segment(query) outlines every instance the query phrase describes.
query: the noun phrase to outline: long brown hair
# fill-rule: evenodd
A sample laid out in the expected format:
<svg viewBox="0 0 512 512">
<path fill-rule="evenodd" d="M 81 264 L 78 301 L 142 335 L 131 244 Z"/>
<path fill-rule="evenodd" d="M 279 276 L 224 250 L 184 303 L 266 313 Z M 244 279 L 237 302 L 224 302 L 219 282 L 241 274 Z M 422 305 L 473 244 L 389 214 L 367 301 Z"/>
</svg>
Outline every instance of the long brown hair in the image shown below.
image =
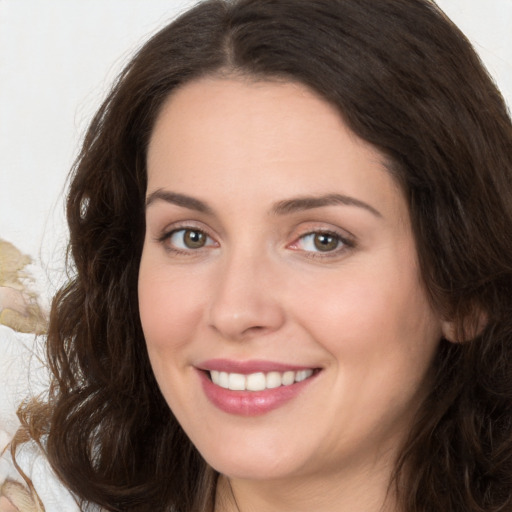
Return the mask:
<svg viewBox="0 0 512 512">
<path fill-rule="evenodd" d="M 198 77 L 226 73 L 258 78 L 281 78 L 304 83 L 336 107 L 352 131 L 384 153 L 392 163 L 389 170 L 401 186 L 408 200 L 423 280 L 436 309 L 455 323 L 459 344 L 441 340 L 433 371 L 433 385 L 395 467 L 394 478 L 401 508 L 410 512 L 494 512 L 512 510 L 512 126 L 503 100 L 465 37 L 430 0 L 211 0 L 198 5 L 155 35 L 126 67 L 91 124 L 73 172 L 67 204 L 72 270 L 70 281 L 54 298 L 48 338 L 48 357 L 53 376 L 49 403 L 36 413 L 27 408 L 24 419 L 35 437 L 39 437 L 58 476 L 82 501 L 96 503 L 109 510 L 204 512 L 213 510 L 216 475 L 188 440 L 160 393 L 151 370 L 140 325 L 137 300 L 137 278 L 144 233 L 144 198 L 146 187 L 146 151 L 153 124 L 165 99 L 177 88 Z"/>
</svg>

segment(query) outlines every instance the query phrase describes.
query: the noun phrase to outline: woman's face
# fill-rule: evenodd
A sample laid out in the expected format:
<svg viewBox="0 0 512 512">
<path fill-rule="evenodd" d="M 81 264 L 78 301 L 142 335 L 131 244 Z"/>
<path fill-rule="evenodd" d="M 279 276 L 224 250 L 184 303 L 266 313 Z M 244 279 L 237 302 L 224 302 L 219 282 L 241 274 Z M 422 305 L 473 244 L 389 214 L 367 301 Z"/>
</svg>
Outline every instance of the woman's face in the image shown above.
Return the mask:
<svg viewBox="0 0 512 512">
<path fill-rule="evenodd" d="M 140 269 L 139 286 L 140 313 L 152 367 L 164 397 L 193 443 L 215 469 L 234 478 L 271 479 L 334 474 L 352 468 L 374 467 L 394 455 L 424 394 L 427 373 L 443 330 L 442 322 L 429 304 L 420 276 L 406 200 L 386 169 L 383 155 L 349 131 L 334 108 L 299 84 L 210 78 L 192 82 L 171 95 L 157 120 L 148 151 L 147 230 Z"/>
</svg>

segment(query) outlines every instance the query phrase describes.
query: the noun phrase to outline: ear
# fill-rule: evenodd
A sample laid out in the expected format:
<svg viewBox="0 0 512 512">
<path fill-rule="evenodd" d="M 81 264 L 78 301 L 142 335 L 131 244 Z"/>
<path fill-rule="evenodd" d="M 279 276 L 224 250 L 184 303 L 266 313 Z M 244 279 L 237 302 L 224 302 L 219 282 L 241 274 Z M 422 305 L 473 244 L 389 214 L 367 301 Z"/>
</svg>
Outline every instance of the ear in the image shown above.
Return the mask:
<svg viewBox="0 0 512 512">
<path fill-rule="evenodd" d="M 458 321 L 444 320 L 442 323 L 442 334 L 445 339 L 453 343 L 461 343 L 468 342 L 480 335 L 487 325 L 488 321 L 488 315 L 482 311 L 467 316 L 462 322 Z"/>
<path fill-rule="evenodd" d="M 457 337 L 456 333 L 457 329 L 456 330 L 455 322 L 447 321 L 443 321 L 442 324 L 442 332 L 443 338 L 450 342 L 455 343 L 457 342 Z"/>
</svg>

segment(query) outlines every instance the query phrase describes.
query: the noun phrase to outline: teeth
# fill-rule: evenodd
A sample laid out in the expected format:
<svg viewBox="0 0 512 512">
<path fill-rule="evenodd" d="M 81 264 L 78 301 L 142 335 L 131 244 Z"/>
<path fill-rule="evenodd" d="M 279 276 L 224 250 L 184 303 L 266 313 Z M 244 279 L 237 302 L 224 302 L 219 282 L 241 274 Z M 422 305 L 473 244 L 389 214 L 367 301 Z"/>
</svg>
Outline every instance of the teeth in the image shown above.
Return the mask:
<svg viewBox="0 0 512 512">
<path fill-rule="evenodd" d="M 246 385 L 246 379 L 244 375 L 235 373 L 230 373 L 228 378 L 229 388 L 231 390 L 244 390 Z"/>
<path fill-rule="evenodd" d="M 284 373 L 282 377 L 282 385 L 290 385 L 294 383 L 295 381 L 295 372 L 293 371 L 288 371 Z"/>
<path fill-rule="evenodd" d="M 227 389 L 229 388 L 229 377 L 228 373 L 224 372 L 220 372 L 219 375 L 219 385 Z"/>
<path fill-rule="evenodd" d="M 269 372 L 266 377 L 266 387 L 270 389 L 276 388 L 281 386 L 282 382 L 281 374 L 278 372 Z"/>
<path fill-rule="evenodd" d="M 295 380 L 296 382 L 300 382 L 306 379 L 311 375 L 309 372 L 309 370 L 301 370 L 296 373 Z"/>
<path fill-rule="evenodd" d="M 266 380 L 265 373 L 258 373 L 250 374 L 246 376 L 246 380 L 245 389 L 253 391 L 260 391 L 266 389 Z"/>
<path fill-rule="evenodd" d="M 273 389 L 282 386 L 288 386 L 296 382 L 300 382 L 305 380 L 313 375 L 313 369 L 281 372 L 274 371 L 266 373 L 260 372 L 246 375 L 242 374 L 222 372 L 214 370 L 210 371 L 210 376 L 213 383 L 223 388 L 238 391 L 248 390 L 249 391 L 261 391 L 267 389 Z"/>
</svg>

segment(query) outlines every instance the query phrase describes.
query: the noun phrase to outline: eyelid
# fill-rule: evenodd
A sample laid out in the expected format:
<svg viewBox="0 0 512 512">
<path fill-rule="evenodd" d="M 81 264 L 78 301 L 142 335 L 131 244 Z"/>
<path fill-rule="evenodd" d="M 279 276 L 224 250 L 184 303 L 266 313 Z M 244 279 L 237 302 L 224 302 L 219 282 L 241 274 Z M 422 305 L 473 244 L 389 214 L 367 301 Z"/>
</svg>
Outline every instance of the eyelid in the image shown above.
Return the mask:
<svg viewBox="0 0 512 512">
<path fill-rule="evenodd" d="M 356 247 L 356 237 L 346 230 L 330 225 L 321 224 L 316 222 L 301 228 L 297 229 L 292 242 L 285 246 L 312 258 L 326 258 L 339 256 L 343 253 Z M 219 247 L 220 245 L 210 229 L 201 222 L 188 220 L 176 222 L 165 227 L 158 236 L 155 237 L 155 241 L 164 245 L 166 250 L 173 253 L 190 255 L 212 247 Z M 167 242 L 175 232 L 188 230 L 197 231 L 206 234 L 204 235 L 214 243 L 208 243 L 204 246 L 196 249 L 182 249 L 178 247 L 172 246 Z M 323 234 L 336 237 L 341 243 L 341 247 L 328 251 L 313 251 L 305 250 L 295 246 L 304 238 L 316 234 Z"/>
<path fill-rule="evenodd" d="M 206 227 L 201 223 L 194 221 L 180 221 L 167 226 L 162 230 L 160 234 L 155 237 L 155 241 L 164 245 L 167 251 L 177 254 L 184 254 L 189 255 L 193 253 L 197 253 L 204 249 L 210 248 L 214 244 L 206 244 L 205 246 L 195 249 L 182 249 L 177 247 L 171 246 L 168 242 L 173 235 L 174 234 L 180 231 L 197 231 L 203 233 L 206 237 L 214 242 L 215 246 L 219 245 L 216 239 Z"/>
<path fill-rule="evenodd" d="M 313 226 L 306 229 L 299 234 L 293 237 L 293 241 L 288 247 L 309 257 L 314 258 L 323 258 L 338 257 L 345 252 L 356 247 L 356 240 L 354 236 L 346 231 L 328 226 L 330 227 L 320 226 Z M 336 237 L 341 244 L 341 246 L 331 251 L 310 251 L 295 247 L 299 242 L 309 236 L 315 235 L 318 234 L 323 234 Z"/>
</svg>

